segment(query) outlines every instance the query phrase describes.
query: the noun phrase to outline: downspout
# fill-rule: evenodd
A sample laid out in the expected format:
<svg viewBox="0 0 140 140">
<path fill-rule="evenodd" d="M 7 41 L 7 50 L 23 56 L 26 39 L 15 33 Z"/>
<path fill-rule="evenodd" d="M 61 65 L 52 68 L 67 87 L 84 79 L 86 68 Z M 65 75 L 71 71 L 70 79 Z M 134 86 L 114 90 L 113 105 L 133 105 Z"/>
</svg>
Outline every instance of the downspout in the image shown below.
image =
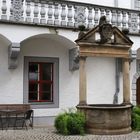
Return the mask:
<svg viewBox="0 0 140 140">
<path fill-rule="evenodd" d="M 115 63 L 115 92 L 113 102 L 113 104 L 118 104 L 118 97 L 120 90 L 120 59 L 118 58 L 116 58 Z"/>
</svg>

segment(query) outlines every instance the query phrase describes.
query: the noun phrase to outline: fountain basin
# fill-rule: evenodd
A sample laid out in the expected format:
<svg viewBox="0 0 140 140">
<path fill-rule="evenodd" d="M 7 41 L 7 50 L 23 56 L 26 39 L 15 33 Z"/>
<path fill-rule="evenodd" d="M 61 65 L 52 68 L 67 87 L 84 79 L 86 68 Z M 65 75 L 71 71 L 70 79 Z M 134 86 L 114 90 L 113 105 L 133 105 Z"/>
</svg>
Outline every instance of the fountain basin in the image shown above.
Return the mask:
<svg viewBox="0 0 140 140">
<path fill-rule="evenodd" d="M 90 105 L 92 104 L 88 105 L 83 105 L 85 106 L 79 105 L 78 104 L 77 109 L 85 113 L 86 117 L 86 127 L 87 133 L 96 134 L 105 135 L 122 134 L 130 133 L 131 131 L 131 111 L 132 105 L 126 105 L 120 104 L 122 105 L 103 104 Z"/>
</svg>

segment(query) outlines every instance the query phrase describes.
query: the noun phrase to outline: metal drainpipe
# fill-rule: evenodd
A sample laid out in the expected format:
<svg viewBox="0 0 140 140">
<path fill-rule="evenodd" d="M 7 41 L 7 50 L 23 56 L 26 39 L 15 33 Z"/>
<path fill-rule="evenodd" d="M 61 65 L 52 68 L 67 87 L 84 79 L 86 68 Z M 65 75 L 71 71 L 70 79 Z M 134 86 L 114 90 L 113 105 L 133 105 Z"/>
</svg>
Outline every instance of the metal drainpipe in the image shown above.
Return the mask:
<svg viewBox="0 0 140 140">
<path fill-rule="evenodd" d="M 118 58 L 116 58 L 115 63 L 115 85 L 116 87 L 113 101 L 113 104 L 118 104 L 118 96 L 120 89 L 120 69 L 119 65 L 120 59 Z"/>
</svg>

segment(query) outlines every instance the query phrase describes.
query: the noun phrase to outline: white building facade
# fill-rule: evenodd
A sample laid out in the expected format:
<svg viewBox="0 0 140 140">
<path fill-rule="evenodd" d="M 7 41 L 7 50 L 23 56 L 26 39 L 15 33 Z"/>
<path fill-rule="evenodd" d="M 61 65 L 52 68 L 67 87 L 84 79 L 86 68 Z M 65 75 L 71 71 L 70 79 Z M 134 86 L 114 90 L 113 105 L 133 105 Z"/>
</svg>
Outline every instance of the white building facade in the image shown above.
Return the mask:
<svg viewBox="0 0 140 140">
<path fill-rule="evenodd" d="M 102 1 L 98 0 L 91 0 L 87 3 L 85 0 L 77 1 L 67 1 L 23 0 L 0 0 L 1 9 L 0 14 L 0 84 L 0 92 L 1 96 L 0 101 L 1 104 L 14 104 L 18 103 L 20 104 L 29 103 L 34 111 L 35 125 L 48 125 L 53 124 L 53 121 L 56 115 L 66 109 L 76 106 L 79 102 L 79 70 L 78 63 L 74 58 L 78 56 L 76 43 L 74 42 L 78 37 L 79 32 L 78 27 L 80 25 L 85 25 L 87 31 L 88 30 L 98 25 L 101 15 L 106 15 L 107 21 L 121 30 L 125 29 L 129 29 L 129 38 L 134 42 L 130 56 L 130 66 L 131 104 L 139 104 L 139 96 L 138 81 L 140 76 L 139 69 L 139 44 L 140 18 L 138 8 L 139 10 L 138 4 L 140 4 L 139 0 L 123 0 L 125 1 L 115 0 Z M 88 104 L 110 104 L 114 103 L 121 104 L 123 99 L 121 60 L 117 60 L 114 58 L 109 58 L 91 57 L 93 58 L 87 58 L 86 74 L 87 72 L 87 100 Z"/>
</svg>

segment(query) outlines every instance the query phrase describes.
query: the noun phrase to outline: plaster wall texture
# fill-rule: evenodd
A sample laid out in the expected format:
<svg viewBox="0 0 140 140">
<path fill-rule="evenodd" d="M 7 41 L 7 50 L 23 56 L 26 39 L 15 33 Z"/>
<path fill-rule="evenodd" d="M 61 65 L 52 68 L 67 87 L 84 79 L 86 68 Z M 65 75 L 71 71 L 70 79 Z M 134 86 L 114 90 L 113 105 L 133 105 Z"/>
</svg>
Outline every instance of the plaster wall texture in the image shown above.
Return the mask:
<svg viewBox="0 0 140 140">
<path fill-rule="evenodd" d="M 46 28 L 28 26 L 12 25 L 1 24 L 0 29 L 0 33 L 10 40 L 12 42 L 21 42 L 21 51 L 19 55 L 19 61 L 17 69 L 11 70 L 8 69 L 8 48 L 9 42 L 4 42 L 2 36 L 0 36 L 0 65 L 0 72 L 1 76 L 0 81 L 0 87 L 1 100 L 0 98 L 1 103 L 23 103 L 23 61 L 24 63 L 23 57 L 26 56 L 51 57 L 58 57 L 59 59 L 59 104 L 59 108 L 39 109 L 35 109 L 35 116 L 53 116 L 57 114 L 65 108 L 71 107 L 77 105 L 79 101 L 79 71 L 75 71 L 73 72 L 69 71 L 68 49 L 75 47 L 74 40 L 78 37 L 78 32 L 74 32 L 70 30 L 66 30 L 60 29 L 56 31 L 52 29 Z M 88 100 L 87 98 L 88 103 L 113 103 L 113 96 L 115 92 L 115 66 L 114 62 L 115 62 L 113 58 L 87 58 L 87 84 Z M 131 49 L 135 49 L 139 48 L 139 37 L 130 36 L 134 43 L 134 47 Z M 133 61 L 131 65 L 132 66 L 131 73 L 131 82 L 133 76 L 135 73 L 135 62 Z M 121 77 L 121 82 L 120 84 L 121 90 L 119 94 L 119 103 L 123 102 L 122 101 L 122 74 Z M 30 37 L 39 34 L 47 34 L 40 37 L 39 36 L 33 39 L 25 40 Z M 56 33 L 61 36 L 57 37 Z"/>
<path fill-rule="evenodd" d="M 87 81 L 88 99 L 88 103 L 93 104 L 109 104 L 113 103 L 113 96 L 115 92 L 115 60 L 114 58 L 95 57 L 94 57 L 89 57 L 87 60 Z M 112 84 L 113 82 L 114 84 Z"/>
<path fill-rule="evenodd" d="M 56 29 L 45 27 L 30 26 L 18 25 L 1 24 L 0 29 L 0 34 L 4 36 L 12 42 L 17 42 L 19 43 L 28 38 L 39 34 L 54 34 L 63 35 L 61 36 L 65 37 L 74 42 L 77 38 L 78 37 L 78 33 L 79 32 L 70 30 L 62 29 Z"/>
<path fill-rule="evenodd" d="M 21 51 L 21 61 L 23 61 L 23 57 L 26 56 L 46 57 L 58 57 L 59 59 L 59 108 L 57 109 L 36 109 L 35 111 L 35 115 L 46 116 L 52 116 L 57 114 L 59 110 L 61 111 L 66 108 L 69 107 L 75 107 L 78 103 L 79 84 L 78 79 L 79 81 L 78 75 L 78 71 L 73 72 L 73 73 L 69 71 L 69 64 L 68 49 L 70 49 L 70 47 L 74 47 L 75 44 L 71 44 L 74 46 L 67 47 L 67 43 L 62 42 L 59 40 L 60 42 L 50 39 L 37 39 L 33 40 L 30 40 L 26 42 L 23 45 Z M 22 62 L 21 63 L 22 65 Z"/>
<path fill-rule="evenodd" d="M 0 93 L 2 94 L 1 99 L 1 103 L 23 103 L 23 68 L 24 56 L 48 57 L 59 57 L 59 108 L 37 109 L 35 109 L 35 116 L 54 116 L 65 109 L 71 107 L 75 107 L 79 102 L 79 71 L 75 71 L 73 72 L 69 71 L 69 63 L 68 50 L 76 45 L 73 43 L 69 43 L 72 45 L 67 46 L 67 43 L 62 42 L 51 38 L 42 38 L 44 39 L 37 38 L 33 38 L 35 39 L 30 39 L 22 43 L 21 47 L 21 51 L 19 55 L 19 61 L 17 69 L 11 70 L 8 69 L 8 47 L 3 43 L 0 47 L 0 63 L 3 63 L 0 70 L 1 72 L 0 87 Z M 113 103 L 113 96 L 115 92 L 115 67 L 113 58 L 87 58 L 87 73 L 88 91 L 87 89 L 88 97 L 88 103 Z"/>
<path fill-rule="evenodd" d="M 0 29 L 0 38 L 2 38 L 1 35 L 6 37 L 9 41 L 13 42 L 17 42 L 19 43 L 30 37 L 41 34 L 55 34 L 60 35 L 72 41 L 73 42 L 77 39 L 79 31 L 78 33 L 78 31 L 74 31 L 65 29 L 56 29 L 56 30 L 52 28 L 45 27 L 29 26 L 13 25 L 5 24 L 1 24 Z M 140 47 L 139 42 L 139 36 L 130 36 L 132 35 L 129 36 L 130 38 L 134 43 L 132 47 L 132 50 L 136 50 Z"/>
</svg>

